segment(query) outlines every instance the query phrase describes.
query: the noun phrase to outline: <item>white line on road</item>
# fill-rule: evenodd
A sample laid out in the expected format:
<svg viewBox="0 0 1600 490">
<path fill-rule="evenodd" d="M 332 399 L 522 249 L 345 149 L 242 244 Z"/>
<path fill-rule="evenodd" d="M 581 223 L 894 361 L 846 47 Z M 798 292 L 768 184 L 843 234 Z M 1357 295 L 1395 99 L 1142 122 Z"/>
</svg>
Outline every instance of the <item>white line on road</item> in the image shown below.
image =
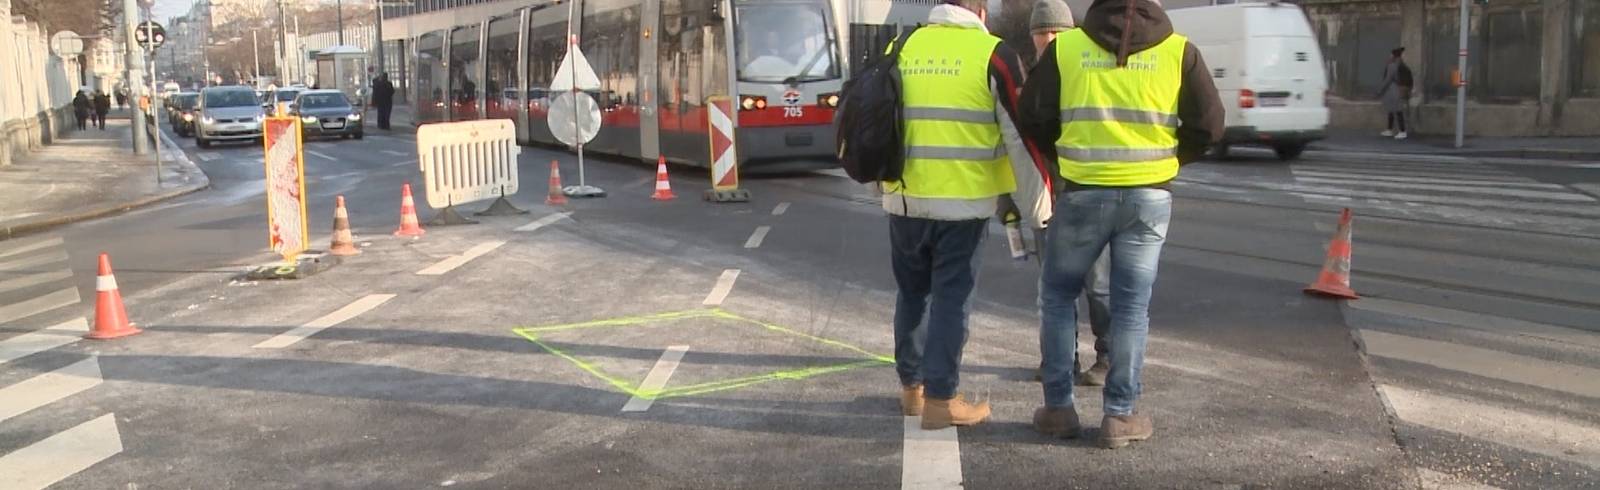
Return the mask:
<svg viewBox="0 0 1600 490">
<path fill-rule="evenodd" d="M 1425 468 L 1417 468 L 1420 479 L 1422 490 L 1503 490 L 1499 488 L 1465 480 Z"/>
<path fill-rule="evenodd" d="M 63 239 L 60 237 L 51 237 L 43 239 L 37 239 L 29 241 L 16 243 L 8 243 L 9 247 L 0 251 L 0 257 L 4 257 L 24 253 L 43 248 L 58 246 L 63 244 Z"/>
<path fill-rule="evenodd" d="M 77 304 L 80 300 L 77 288 L 69 287 L 43 296 L 36 297 L 31 299 L 16 303 L 0 306 L 0 325 L 4 325 L 17 320 L 63 307 Z"/>
<path fill-rule="evenodd" d="M 0 488 L 11 490 L 33 490 L 45 488 L 121 452 L 123 448 L 114 414 L 106 414 L 6 455 L 0 457 Z"/>
<path fill-rule="evenodd" d="M 1390 385 L 1379 385 L 1379 389 L 1394 408 L 1397 416 L 1404 422 L 1515 448 L 1600 469 L 1600 429 L 1559 419 L 1416 391 Z"/>
<path fill-rule="evenodd" d="M 1514 334 L 1600 348 L 1600 338 L 1590 332 L 1576 329 L 1445 308 L 1376 298 L 1364 298 L 1359 301 L 1345 303 L 1348 308 L 1425 320 L 1432 322 L 1503 334 Z"/>
<path fill-rule="evenodd" d="M 338 159 L 329 155 L 319 152 L 312 150 L 305 150 L 305 153 L 325 159 L 331 161 L 337 161 Z"/>
<path fill-rule="evenodd" d="M 72 343 L 80 339 L 89 331 L 88 324 L 85 318 L 79 317 L 48 328 L 11 337 L 0 342 L 0 364 L 4 364 L 10 361 Z"/>
<path fill-rule="evenodd" d="M 214 160 L 220 156 L 216 153 L 212 152 L 199 152 L 195 155 L 202 160 L 208 162 Z"/>
<path fill-rule="evenodd" d="M 48 272 L 33 274 L 3 281 L 0 281 L 0 293 L 7 292 L 46 283 L 67 279 L 72 277 L 72 272 L 69 270 L 61 270 L 63 271 Z"/>
<path fill-rule="evenodd" d="M 515 228 L 514 231 L 523 232 L 532 232 L 561 220 L 569 218 L 570 213 L 563 212 L 549 215 L 542 217 L 528 224 Z"/>
<path fill-rule="evenodd" d="M 762 243 L 767 234 L 770 232 L 771 226 L 762 225 L 764 226 L 758 226 L 744 244 L 744 248 L 751 249 L 758 248 Z"/>
<path fill-rule="evenodd" d="M 1367 189 L 1424 190 L 1481 195 L 1501 196 L 1569 202 L 1594 202 L 1595 198 L 1577 193 L 1561 188 L 1554 191 L 1544 191 L 1498 187 L 1483 187 L 1443 184 L 1405 183 L 1399 182 L 1362 181 L 1303 176 L 1296 174 L 1295 180 L 1302 183 L 1329 186 L 1343 186 Z"/>
<path fill-rule="evenodd" d="M 709 306 L 720 306 L 731 291 L 740 273 L 740 269 L 725 269 L 718 279 L 714 287 L 704 300 L 702 305 Z"/>
<path fill-rule="evenodd" d="M 1600 399 L 1600 370 L 1550 361 L 1487 349 L 1401 335 L 1375 330 L 1364 329 L 1360 332 L 1369 355 L 1424 364 L 1448 370 Z"/>
<path fill-rule="evenodd" d="M 463 265 L 470 261 L 491 251 L 505 244 L 505 241 L 492 241 L 482 243 L 469 249 L 460 255 L 451 256 L 415 273 L 419 275 L 442 275 Z"/>
<path fill-rule="evenodd" d="M 92 357 L 48 373 L 42 374 L 0 389 L 0 422 L 94 387 L 102 382 L 101 370 L 96 358 Z"/>
<path fill-rule="evenodd" d="M 657 393 L 664 387 L 686 352 L 690 347 L 686 345 L 675 345 L 668 347 L 639 387 L 639 392 L 650 393 Z M 640 412 L 648 410 L 653 404 L 654 397 L 646 398 L 635 396 L 625 404 L 621 411 L 626 412 Z"/>
<path fill-rule="evenodd" d="M 328 328 L 334 326 L 351 319 L 375 308 L 396 296 L 395 294 L 369 294 L 329 314 L 311 321 L 301 326 L 257 344 L 252 347 L 260 349 L 269 349 L 286 347 Z"/>
<path fill-rule="evenodd" d="M 392 150 L 380 150 L 380 152 L 388 155 L 400 157 L 405 157 L 410 155 L 408 153 Z"/>
<path fill-rule="evenodd" d="M 904 421 L 902 476 L 902 489 L 962 489 L 962 478 L 960 450 L 957 428 L 953 427 L 937 430 L 922 430 L 919 416 L 905 416 Z"/>
<path fill-rule="evenodd" d="M 56 249 L 46 253 L 24 258 L 14 259 L 8 262 L 0 262 L 0 271 L 18 271 L 26 268 L 66 261 L 68 258 L 67 251 L 60 249 Z"/>
<path fill-rule="evenodd" d="M 787 211 L 791 204 L 790 202 L 781 202 L 775 206 L 770 215 L 777 216 L 781 216 Z"/>
</svg>

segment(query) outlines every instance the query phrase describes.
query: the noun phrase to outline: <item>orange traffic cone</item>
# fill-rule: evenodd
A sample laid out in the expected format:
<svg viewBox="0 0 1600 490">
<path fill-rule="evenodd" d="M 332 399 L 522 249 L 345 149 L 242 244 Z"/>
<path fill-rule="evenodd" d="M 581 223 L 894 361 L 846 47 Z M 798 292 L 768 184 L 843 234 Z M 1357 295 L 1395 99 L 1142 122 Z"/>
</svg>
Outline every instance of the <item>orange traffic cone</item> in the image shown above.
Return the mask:
<svg viewBox="0 0 1600 490">
<path fill-rule="evenodd" d="M 345 203 L 344 197 L 341 195 L 336 197 L 336 204 L 333 233 L 329 253 L 338 256 L 350 256 L 362 253 L 354 244 L 352 234 L 349 227 L 349 219 Z"/>
<path fill-rule="evenodd" d="M 409 183 L 404 183 L 402 189 L 401 219 L 399 228 L 394 233 L 395 236 L 402 236 L 421 237 L 426 231 L 421 227 L 416 213 L 414 201 Z"/>
<path fill-rule="evenodd" d="M 1303 290 L 1309 294 L 1316 294 L 1347 299 L 1359 299 L 1358 295 L 1350 287 L 1351 256 L 1352 246 L 1351 211 L 1346 207 L 1342 212 L 1338 229 L 1329 244 L 1327 257 L 1316 281 Z"/>
<path fill-rule="evenodd" d="M 560 178 L 559 166 L 556 160 L 552 160 L 550 166 L 549 186 L 546 205 L 565 205 L 569 202 L 562 189 Z"/>
<path fill-rule="evenodd" d="M 99 257 L 98 271 L 96 285 L 97 290 L 95 323 L 93 329 L 85 338 L 102 340 L 122 337 L 140 333 L 140 329 L 136 328 L 129 322 L 123 301 L 111 268 L 109 256 L 103 252 Z"/>
<path fill-rule="evenodd" d="M 658 166 L 655 189 L 652 199 L 662 201 L 676 199 L 676 195 L 672 192 L 668 178 L 667 168 L 664 156 L 658 157 Z"/>
</svg>

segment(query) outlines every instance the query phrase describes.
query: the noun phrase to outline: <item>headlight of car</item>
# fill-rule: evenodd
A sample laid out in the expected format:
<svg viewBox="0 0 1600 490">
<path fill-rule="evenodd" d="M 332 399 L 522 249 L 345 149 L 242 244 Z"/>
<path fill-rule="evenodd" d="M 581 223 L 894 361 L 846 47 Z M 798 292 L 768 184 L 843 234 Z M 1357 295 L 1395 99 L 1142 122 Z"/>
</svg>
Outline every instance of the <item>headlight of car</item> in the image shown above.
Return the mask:
<svg viewBox="0 0 1600 490">
<path fill-rule="evenodd" d="M 194 118 L 193 114 L 188 113 L 184 113 L 183 115 L 182 113 L 182 119 L 187 122 L 191 122 L 195 119 Z"/>
<path fill-rule="evenodd" d="M 259 123 L 264 121 L 266 117 L 265 114 L 258 114 L 254 117 L 254 121 Z"/>
<path fill-rule="evenodd" d="M 360 113 L 353 113 L 348 116 L 349 121 L 350 120 L 360 120 L 362 116 Z"/>
<path fill-rule="evenodd" d="M 215 119 L 209 115 L 203 115 L 202 118 L 202 122 L 206 124 L 213 124 L 215 123 Z"/>
<path fill-rule="evenodd" d="M 319 120 L 315 117 L 311 116 L 303 116 L 301 118 L 302 122 L 308 124 L 315 123 Z"/>
</svg>

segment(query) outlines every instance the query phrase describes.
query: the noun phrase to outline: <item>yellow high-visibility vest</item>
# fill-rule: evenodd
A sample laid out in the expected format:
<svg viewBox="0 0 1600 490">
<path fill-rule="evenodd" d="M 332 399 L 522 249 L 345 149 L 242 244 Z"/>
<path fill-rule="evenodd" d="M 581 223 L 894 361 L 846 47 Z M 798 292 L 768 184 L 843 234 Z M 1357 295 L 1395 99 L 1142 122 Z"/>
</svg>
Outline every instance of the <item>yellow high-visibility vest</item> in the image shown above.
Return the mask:
<svg viewBox="0 0 1600 490">
<path fill-rule="evenodd" d="M 946 25 L 931 25 L 916 30 L 902 49 L 899 60 L 905 125 L 906 160 L 901 181 L 884 183 L 884 191 L 920 198 L 977 199 L 992 197 L 1011 192 L 1016 188 L 1010 166 L 1004 160 L 1005 153 L 996 116 L 994 95 L 990 91 L 988 78 L 990 58 L 1000 39 L 980 29 Z"/>
<path fill-rule="evenodd" d="M 1127 188 L 1171 181 L 1178 173 L 1176 130 L 1179 124 L 1177 113 L 1178 96 L 1181 87 L 1183 58 L 1187 39 L 1175 33 L 1155 47 L 1130 55 L 1125 66 L 1118 68 L 1116 54 L 1097 45 L 1081 29 L 1063 32 L 1054 43 L 1060 79 L 1061 134 L 1055 143 L 1061 177 L 1076 184 Z"/>
</svg>

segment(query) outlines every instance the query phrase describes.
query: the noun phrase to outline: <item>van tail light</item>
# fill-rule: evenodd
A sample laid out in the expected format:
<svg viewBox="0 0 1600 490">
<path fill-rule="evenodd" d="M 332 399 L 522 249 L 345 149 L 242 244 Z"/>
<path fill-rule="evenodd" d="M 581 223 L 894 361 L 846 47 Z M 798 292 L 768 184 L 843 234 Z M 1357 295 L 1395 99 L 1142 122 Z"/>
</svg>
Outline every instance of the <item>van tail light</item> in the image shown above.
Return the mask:
<svg viewBox="0 0 1600 490">
<path fill-rule="evenodd" d="M 1239 107 L 1243 109 L 1247 109 L 1256 107 L 1256 97 L 1255 92 L 1249 89 L 1241 89 L 1238 98 Z"/>
</svg>

